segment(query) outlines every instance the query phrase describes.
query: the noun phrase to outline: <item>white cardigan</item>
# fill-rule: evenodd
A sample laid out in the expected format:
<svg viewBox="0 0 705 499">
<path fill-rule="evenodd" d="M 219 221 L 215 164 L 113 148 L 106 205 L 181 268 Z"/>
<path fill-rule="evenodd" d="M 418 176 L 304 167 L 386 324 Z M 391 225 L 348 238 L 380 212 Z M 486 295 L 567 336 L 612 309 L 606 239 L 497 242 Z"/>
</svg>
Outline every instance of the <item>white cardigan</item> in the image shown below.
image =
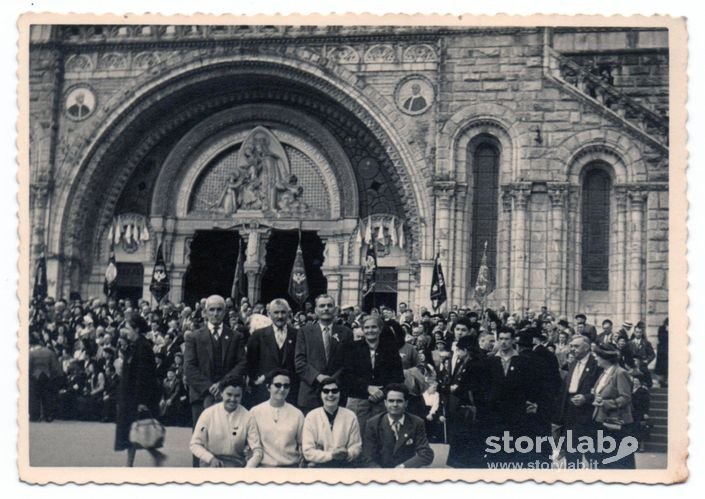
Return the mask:
<svg viewBox="0 0 705 499">
<path fill-rule="evenodd" d="M 343 448 L 348 451 L 348 462 L 352 461 L 360 455 L 362 448 L 362 444 L 359 426 L 356 414 L 352 411 L 343 407 L 339 407 L 334 422 L 332 431 L 327 417 L 322 406 L 309 412 L 305 417 L 302 440 L 302 447 L 304 458 L 310 462 L 320 464 L 326 463 L 332 460 L 333 449 Z"/>
</svg>

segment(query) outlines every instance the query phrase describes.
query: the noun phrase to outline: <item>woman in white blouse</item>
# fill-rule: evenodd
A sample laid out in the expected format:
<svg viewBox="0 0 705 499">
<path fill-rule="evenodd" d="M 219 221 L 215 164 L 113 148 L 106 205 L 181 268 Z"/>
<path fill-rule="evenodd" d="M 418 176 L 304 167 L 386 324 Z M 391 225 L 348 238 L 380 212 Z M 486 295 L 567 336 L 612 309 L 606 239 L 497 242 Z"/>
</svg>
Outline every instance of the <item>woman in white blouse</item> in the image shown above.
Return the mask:
<svg viewBox="0 0 705 499">
<path fill-rule="evenodd" d="M 302 444 L 304 457 L 310 467 L 317 467 L 340 468 L 351 467 L 361 452 L 362 444 L 359 426 L 357 417 L 353 411 L 339 406 L 341 397 L 339 385 L 335 379 L 330 377 L 322 380 L 320 394 L 324 406 L 313 410 L 306 415 L 304 423 Z"/>
<path fill-rule="evenodd" d="M 190 449 L 194 456 L 199 457 L 201 467 L 256 467 L 262 459 L 262 451 L 258 429 L 253 417 L 240 403 L 244 388 L 244 381 L 239 377 L 230 377 L 220 382 L 220 389 L 223 401 L 205 409 L 200 416 L 195 427 L 190 443 Z"/>
<path fill-rule="evenodd" d="M 260 466 L 267 467 L 300 467 L 302 460 L 301 445 L 304 417 L 301 411 L 285 401 L 291 387 L 291 375 L 286 369 L 276 369 L 265 375 L 265 383 L 270 395 L 268 400 L 254 407 L 250 411 L 257 424 L 261 438 L 263 457 Z"/>
</svg>

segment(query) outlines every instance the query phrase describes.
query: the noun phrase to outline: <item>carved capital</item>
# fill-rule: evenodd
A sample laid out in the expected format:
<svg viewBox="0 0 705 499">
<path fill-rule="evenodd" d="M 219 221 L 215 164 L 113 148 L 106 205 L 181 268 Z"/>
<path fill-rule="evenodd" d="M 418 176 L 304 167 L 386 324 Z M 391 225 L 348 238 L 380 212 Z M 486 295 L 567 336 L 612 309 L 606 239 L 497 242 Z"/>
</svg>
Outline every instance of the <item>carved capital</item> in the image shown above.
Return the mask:
<svg viewBox="0 0 705 499">
<path fill-rule="evenodd" d="M 516 206 L 519 209 L 525 210 L 527 206 L 531 196 L 531 192 L 529 188 L 517 188 L 514 195 Z"/>
<path fill-rule="evenodd" d="M 648 196 L 648 192 L 640 190 L 630 190 L 628 193 L 629 198 L 632 204 L 632 205 L 639 204 L 643 204 L 647 200 Z"/>
<path fill-rule="evenodd" d="M 434 191 L 434 195 L 438 198 L 442 200 L 449 200 L 455 194 L 456 186 L 456 182 L 454 181 L 436 180 L 433 185 Z"/>
<path fill-rule="evenodd" d="M 615 190 L 615 195 L 617 207 L 620 209 L 624 209 L 626 207 L 627 199 L 627 192 L 626 188 L 621 187 L 617 187 Z"/>
<path fill-rule="evenodd" d="M 557 187 L 549 186 L 548 189 L 548 194 L 553 208 L 560 208 L 564 206 L 564 202 L 566 198 L 566 192 L 565 188 L 561 187 Z"/>
<path fill-rule="evenodd" d="M 504 190 L 502 194 L 502 204 L 504 212 L 511 212 L 513 205 L 514 193 L 510 190 Z"/>
</svg>

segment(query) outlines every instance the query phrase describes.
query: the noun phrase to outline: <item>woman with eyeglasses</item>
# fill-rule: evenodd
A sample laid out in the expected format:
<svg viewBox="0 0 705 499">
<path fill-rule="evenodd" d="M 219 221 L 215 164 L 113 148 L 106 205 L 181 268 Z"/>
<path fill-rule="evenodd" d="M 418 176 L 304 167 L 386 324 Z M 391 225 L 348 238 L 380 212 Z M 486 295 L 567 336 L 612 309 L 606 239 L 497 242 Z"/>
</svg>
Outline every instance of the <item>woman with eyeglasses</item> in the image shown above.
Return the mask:
<svg viewBox="0 0 705 499">
<path fill-rule="evenodd" d="M 321 381 L 320 394 L 323 406 L 310 411 L 306 416 L 304 422 L 302 445 L 304 457 L 310 467 L 343 468 L 353 467 L 355 459 L 360 455 L 362 448 L 362 442 L 357 417 L 353 411 L 340 406 L 341 392 L 337 381 L 332 376 Z"/>
<path fill-rule="evenodd" d="M 265 376 L 265 384 L 269 393 L 269 399 L 251 409 L 251 413 L 257 424 L 261 440 L 263 455 L 260 467 L 299 467 L 302 462 L 301 445 L 304 422 L 304 417 L 301 411 L 285 401 L 291 387 L 291 375 L 286 369 L 274 369 Z"/>
</svg>

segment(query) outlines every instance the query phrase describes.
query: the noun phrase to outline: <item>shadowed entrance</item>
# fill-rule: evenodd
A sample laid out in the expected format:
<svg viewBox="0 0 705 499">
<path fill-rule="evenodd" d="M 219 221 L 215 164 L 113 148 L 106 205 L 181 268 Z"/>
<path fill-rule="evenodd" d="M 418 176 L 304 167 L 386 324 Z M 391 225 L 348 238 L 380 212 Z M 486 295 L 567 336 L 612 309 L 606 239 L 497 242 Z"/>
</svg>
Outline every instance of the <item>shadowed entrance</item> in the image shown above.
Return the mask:
<svg viewBox="0 0 705 499">
<path fill-rule="evenodd" d="M 298 237 L 298 231 L 287 231 L 273 230 L 266 247 L 266 266 L 262 277 L 261 294 L 260 301 L 267 303 L 275 298 L 284 298 L 288 300 L 294 311 L 299 311 L 299 306 L 288 295 L 289 281 L 297 247 Z M 327 282 L 321 270 L 324 259 L 323 253 L 324 245 L 316 232 L 302 232 L 301 243 L 306 273 L 309 289 L 309 297 L 307 301 L 312 302 L 317 295 L 327 292 Z"/>
<path fill-rule="evenodd" d="M 212 230 L 196 231 L 190 246 L 190 262 L 184 277 L 184 302 L 191 307 L 199 300 L 213 294 L 218 294 L 224 297 L 230 296 L 235 269 L 239 246 L 241 239 L 236 231 Z"/>
</svg>

